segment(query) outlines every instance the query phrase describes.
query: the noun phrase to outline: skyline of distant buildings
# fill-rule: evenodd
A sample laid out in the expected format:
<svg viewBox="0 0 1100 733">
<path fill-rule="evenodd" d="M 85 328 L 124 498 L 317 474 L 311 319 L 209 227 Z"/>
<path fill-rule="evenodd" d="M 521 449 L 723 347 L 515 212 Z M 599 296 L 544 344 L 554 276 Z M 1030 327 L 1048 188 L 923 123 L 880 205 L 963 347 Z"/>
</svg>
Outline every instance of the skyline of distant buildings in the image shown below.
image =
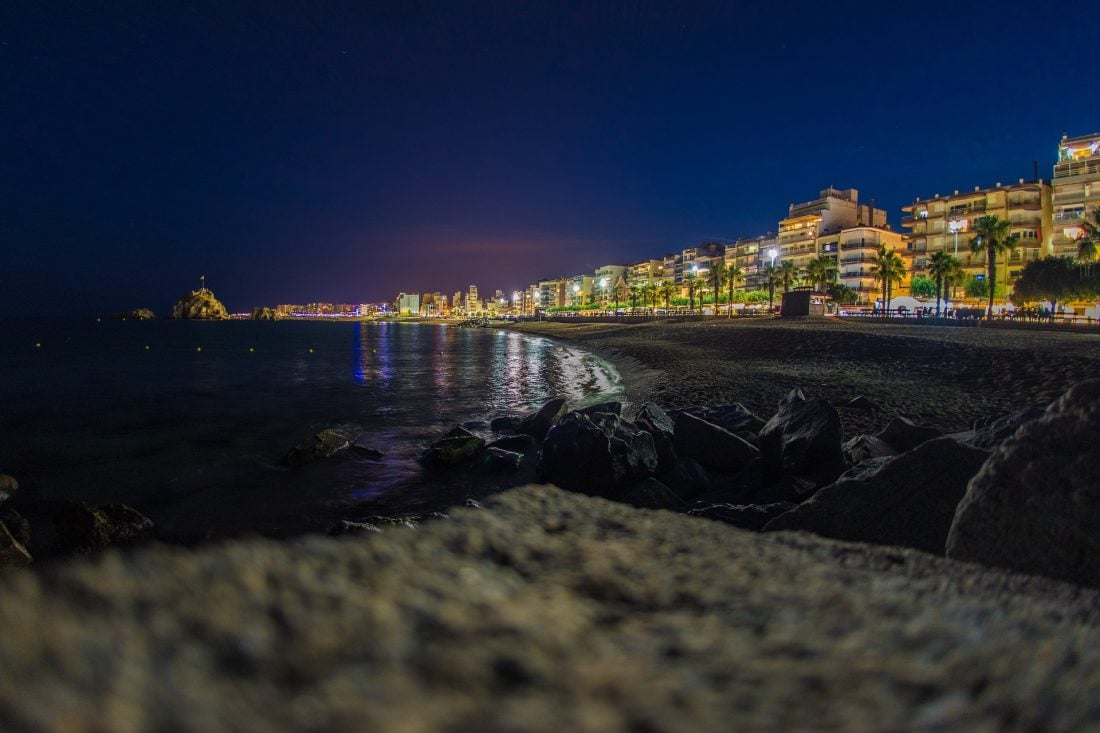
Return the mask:
<svg viewBox="0 0 1100 733">
<path fill-rule="evenodd" d="M 786 216 L 777 222 L 776 231 L 719 242 L 704 242 L 670 253 L 625 264 L 606 264 L 588 273 L 539 279 L 507 295 L 498 288 L 492 298 L 481 300 L 476 283 L 448 298 L 441 293 L 400 293 L 389 306 L 401 314 L 446 315 L 456 311 L 469 314 L 501 312 L 532 313 L 540 309 L 594 305 L 601 308 L 616 300 L 623 301 L 630 286 L 672 283 L 681 298 L 687 296 L 687 281 L 695 276 L 700 290 L 708 288 L 707 276 L 717 260 L 744 272 L 743 290 L 766 288 L 764 267 L 790 261 L 802 271 L 813 258 L 824 256 L 837 260 L 838 282 L 857 292 L 860 304 L 871 305 L 882 288 L 872 277 L 870 261 L 882 246 L 899 254 L 907 267 L 906 279 L 894 292 L 895 297 L 907 295 L 912 276 L 927 275 L 928 258 L 941 250 L 957 256 L 968 275 L 984 278 L 985 256 L 971 254 L 969 233 L 977 217 L 995 215 L 1010 223 L 1010 232 L 1019 238 L 1019 250 L 1008 257 L 997 279 L 1010 286 L 1027 262 L 1049 255 L 1075 256 L 1081 221 L 1100 205 L 1100 133 L 1072 137 L 1062 135 L 1051 179 L 1024 179 L 940 195 L 938 191 L 902 207 L 901 232 L 889 226 L 887 212 L 874 206 L 874 198 L 861 202 L 858 189 L 825 187 L 815 199 L 789 205 Z"/>
</svg>

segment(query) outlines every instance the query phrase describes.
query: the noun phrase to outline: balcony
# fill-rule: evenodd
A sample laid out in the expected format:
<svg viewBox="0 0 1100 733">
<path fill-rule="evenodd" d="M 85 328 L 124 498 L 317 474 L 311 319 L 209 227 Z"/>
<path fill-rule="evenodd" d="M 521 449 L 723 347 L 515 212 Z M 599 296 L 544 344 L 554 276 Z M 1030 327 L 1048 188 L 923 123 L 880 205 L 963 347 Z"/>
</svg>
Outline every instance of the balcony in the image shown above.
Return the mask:
<svg viewBox="0 0 1100 733">
<path fill-rule="evenodd" d="M 841 251 L 860 250 L 868 250 L 877 251 L 880 246 L 879 242 L 851 242 L 849 243 L 842 243 L 840 246 Z"/>
<path fill-rule="evenodd" d="M 1029 199 L 1013 200 L 1008 200 L 1007 205 L 1008 209 L 1027 210 L 1041 210 L 1041 200 L 1038 198 L 1027 198 Z"/>
<path fill-rule="evenodd" d="M 1100 175 L 1100 156 L 1077 161 L 1064 161 L 1056 164 L 1054 170 L 1054 180 L 1087 175 Z"/>
</svg>

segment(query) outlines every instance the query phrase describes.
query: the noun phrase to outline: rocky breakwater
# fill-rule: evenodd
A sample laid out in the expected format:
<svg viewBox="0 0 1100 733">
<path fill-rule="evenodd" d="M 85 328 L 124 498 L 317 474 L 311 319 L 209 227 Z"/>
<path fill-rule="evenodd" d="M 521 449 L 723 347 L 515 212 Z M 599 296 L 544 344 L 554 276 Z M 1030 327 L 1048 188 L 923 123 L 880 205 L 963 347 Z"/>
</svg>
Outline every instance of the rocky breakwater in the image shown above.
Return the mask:
<svg viewBox="0 0 1100 733">
<path fill-rule="evenodd" d="M 858 398 L 835 406 L 794 389 L 781 400 L 774 414 L 765 420 L 738 403 L 665 410 L 653 403 L 644 404 L 628 419 L 618 402 L 569 411 L 559 399 L 523 421 L 493 421 L 499 430 L 519 429 L 522 423 L 542 438 L 535 457 L 537 480 L 573 491 L 651 509 L 665 509 L 724 522 L 749 530 L 811 532 L 836 539 L 899 546 L 1100 587 L 1100 485 L 1092 449 L 1100 439 L 1100 383 L 1080 383 L 1047 409 L 1026 408 L 1005 416 L 976 418 L 971 430 L 950 434 L 896 415 L 879 434 L 844 437 L 838 409 L 877 409 Z M 461 439 L 472 457 L 485 447 L 470 436 Z"/>
</svg>

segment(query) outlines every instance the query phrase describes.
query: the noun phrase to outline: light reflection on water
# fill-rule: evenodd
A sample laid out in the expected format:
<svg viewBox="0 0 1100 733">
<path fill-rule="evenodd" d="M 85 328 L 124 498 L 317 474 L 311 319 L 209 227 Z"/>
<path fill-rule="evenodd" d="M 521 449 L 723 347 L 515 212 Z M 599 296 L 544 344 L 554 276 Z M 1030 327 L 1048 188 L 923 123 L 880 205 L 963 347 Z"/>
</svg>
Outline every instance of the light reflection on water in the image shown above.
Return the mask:
<svg viewBox="0 0 1100 733">
<path fill-rule="evenodd" d="M 420 475 L 414 458 L 423 446 L 458 422 L 531 409 L 558 395 L 575 404 L 589 403 L 621 393 L 618 375 L 603 361 L 546 339 L 502 331 L 391 323 L 230 322 L 226 323 L 130 322 L 32 324 L 0 321 L 0 469 L 15 474 L 26 489 L 47 502 L 70 498 L 99 503 L 121 500 L 147 510 L 160 522 L 189 529 L 220 523 L 248 525 L 251 516 L 316 511 L 316 507 L 378 496 Z M 381 464 L 348 457 L 294 472 L 277 468 L 278 459 L 296 442 L 328 426 L 360 433 L 388 456 Z"/>
</svg>

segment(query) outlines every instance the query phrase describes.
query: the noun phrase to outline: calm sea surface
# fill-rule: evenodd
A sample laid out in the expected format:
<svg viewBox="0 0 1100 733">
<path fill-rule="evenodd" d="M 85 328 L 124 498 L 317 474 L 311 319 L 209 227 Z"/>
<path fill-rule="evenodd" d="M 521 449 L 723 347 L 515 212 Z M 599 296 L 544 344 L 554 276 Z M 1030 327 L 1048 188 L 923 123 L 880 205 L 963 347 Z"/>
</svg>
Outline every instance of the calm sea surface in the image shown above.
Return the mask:
<svg viewBox="0 0 1100 733">
<path fill-rule="evenodd" d="M 0 472 L 14 474 L 43 517 L 62 501 L 126 502 L 152 516 L 166 531 L 199 539 L 254 530 L 271 534 L 300 529 L 304 516 L 314 529 L 356 507 L 379 503 L 399 509 L 407 492 L 410 506 L 425 503 L 425 486 L 416 454 L 456 423 L 529 410 L 559 394 L 580 405 L 620 395 L 620 377 L 605 361 L 557 342 L 503 331 L 420 324 L 297 322 L 101 322 L 91 321 L 0 321 Z M 294 444 L 328 426 L 353 430 L 387 455 L 377 463 L 351 453 L 292 471 L 279 466 L 279 460 Z"/>
</svg>

